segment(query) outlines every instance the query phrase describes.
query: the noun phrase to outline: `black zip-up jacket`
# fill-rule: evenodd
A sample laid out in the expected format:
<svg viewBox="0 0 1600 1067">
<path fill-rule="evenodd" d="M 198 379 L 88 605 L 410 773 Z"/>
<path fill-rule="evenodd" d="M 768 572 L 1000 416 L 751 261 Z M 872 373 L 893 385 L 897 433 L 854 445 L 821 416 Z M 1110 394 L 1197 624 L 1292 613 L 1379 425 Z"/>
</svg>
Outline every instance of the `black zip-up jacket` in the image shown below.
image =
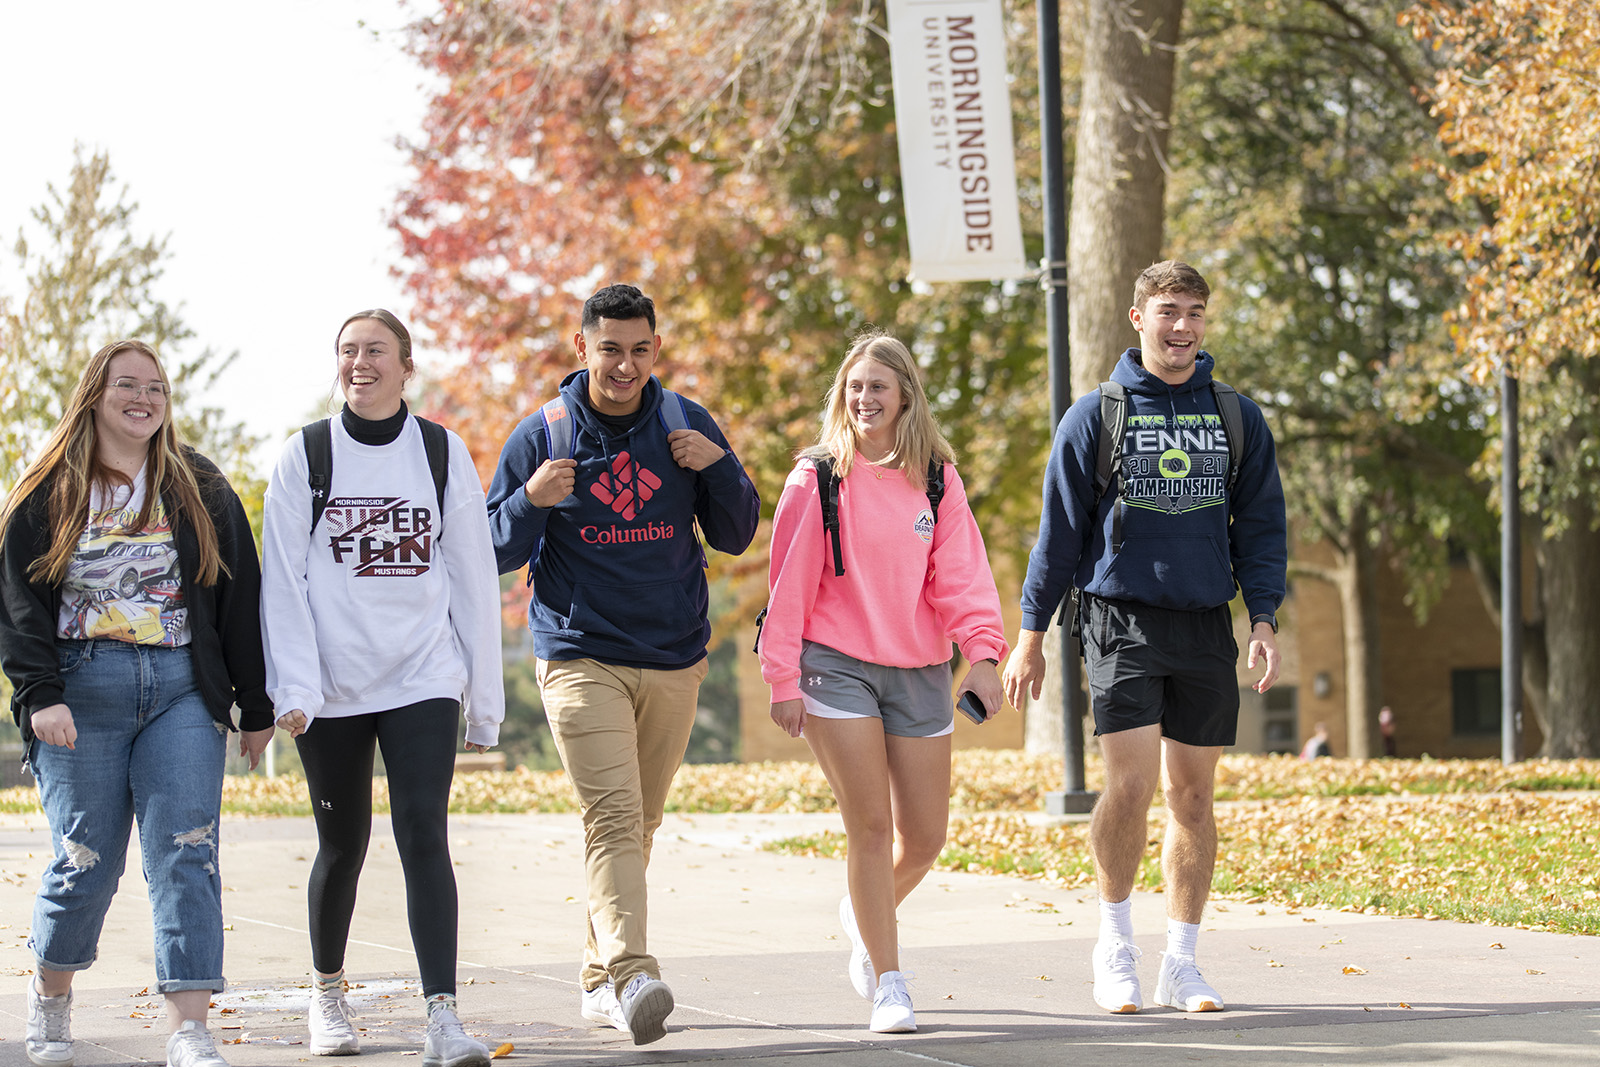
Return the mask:
<svg viewBox="0 0 1600 1067">
<path fill-rule="evenodd" d="M 256 731 L 273 726 L 272 706 L 265 689 L 265 668 L 260 622 L 260 569 L 254 541 L 242 503 L 219 469 L 201 454 L 186 449 L 217 534 L 221 559 L 226 569 L 212 586 L 200 586 L 194 579 L 199 567 L 199 541 L 180 509 L 169 503 L 191 636 L 190 650 L 198 688 L 214 720 L 233 730 L 232 705 L 241 708 L 239 728 Z M 62 702 L 63 692 L 55 646 L 60 602 L 60 587 L 28 577 L 29 567 L 49 549 L 48 503 L 50 483 L 38 488 L 13 515 L 0 548 L 0 664 L 14 686 L 11 708 L 25 741 L 32 741 L 31 713 Z"/>
</svg>

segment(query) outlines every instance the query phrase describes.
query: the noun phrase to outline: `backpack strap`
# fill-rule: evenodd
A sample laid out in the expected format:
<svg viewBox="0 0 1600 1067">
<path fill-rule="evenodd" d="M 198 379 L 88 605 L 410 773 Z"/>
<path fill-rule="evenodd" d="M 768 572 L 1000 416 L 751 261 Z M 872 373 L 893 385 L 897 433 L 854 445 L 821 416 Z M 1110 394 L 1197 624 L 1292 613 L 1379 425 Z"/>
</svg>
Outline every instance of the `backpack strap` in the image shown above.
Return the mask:
<svg viewBox="0 0 1600 1067">
<path fill-rule="evenodd" d="M 549 444 L 549 458 L 554 459 L 572 458 L 575 448 L 575 433 L 573 421 L 564 398 L 557 396 L 544 404 L 539 411 L 545 427 Z"/>
<path fill-rule="evenodd" d="M 1229 465 L 1224 490 L 1231 494 L 1237 482 L 1243 451 L 1243 418 L 1238 393 L 1231 385 L 1214 381 L 1211 385 L 1215 402 L 1224 427 L 1229 455 Z"/>
<path fill-rule="evenodd" d="M 1123 472 L 1122 467 L 1122 453 L 1127 424 L 1128 403 L 1125 388 L 1115 381 L 1105 381 L 1099 386 L 1101 415 L 1101 427 L 1096 467 L 1094 505 L 1096 509 L 1106 492 L 1115 485 L 1115 497 L 1113 505 L 1111 548 L 1113 554 L 1120 552 L 1121 544 Z"/>
<path fill-rule="evenodd" d="M 685 404 L 682 396 L 671 390 L 663 388 L 662 402 L 658 408 L 658 414 L 668 434 L 676 430 L 690 428 Z"/>
<path fill-rule="evenodd" d="M 938 520 L 940 505 L 945 494 L 945 487 L 944 464 L 936 455 L 930 458 L 926 481 L 926 492 L 932 512 L 935 524 Z"/>
<path fill-rule="evenodd" d="M 835 564 L 835 576 L 842 576 L 845 572 L 842 557 L 839 514 L 839 491 L 840 480 L 835 472 L 832 458 L 825 456 L 814 460 L 818 480 L 819 500 L 825 530 L 830 538 Z"/>
<path fill-rule="evenodd" d="M 446 430 L 442 425 L 419 416 L 414 416 L 421 430 L 431 475 L 435 489 L 441 527 L 445 510 L 445 497 L 449 471 L 449 444 Z"/>
<path fill-rule="evenodd" d="M 331 430 L 329 419 L 323 419 L 306 424 L 301 430 L 308 463 L 308 481 L 311 497 L 311 517 L 310 532 L 314 532 L 326 506 L 331 485 L 332 462 Z"/>
</svg>

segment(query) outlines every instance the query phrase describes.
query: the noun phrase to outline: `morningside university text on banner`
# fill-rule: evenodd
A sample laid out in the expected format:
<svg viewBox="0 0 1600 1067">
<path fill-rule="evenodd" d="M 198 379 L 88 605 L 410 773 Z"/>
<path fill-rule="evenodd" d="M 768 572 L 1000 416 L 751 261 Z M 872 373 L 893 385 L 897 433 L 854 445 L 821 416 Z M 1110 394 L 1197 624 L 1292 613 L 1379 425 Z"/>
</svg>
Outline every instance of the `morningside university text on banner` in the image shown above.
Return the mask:
<svg viewBox="0 0 1600 1067">
<path fill-rule="evenodd" d="M 1006 279 L 1032 276 L 1024 258 L 1016 192 L 1011 103 L 1007 81 L 1001 0 L 888 0 L 897 136 L 914 279 L 928 282 Z"/>
</svg>

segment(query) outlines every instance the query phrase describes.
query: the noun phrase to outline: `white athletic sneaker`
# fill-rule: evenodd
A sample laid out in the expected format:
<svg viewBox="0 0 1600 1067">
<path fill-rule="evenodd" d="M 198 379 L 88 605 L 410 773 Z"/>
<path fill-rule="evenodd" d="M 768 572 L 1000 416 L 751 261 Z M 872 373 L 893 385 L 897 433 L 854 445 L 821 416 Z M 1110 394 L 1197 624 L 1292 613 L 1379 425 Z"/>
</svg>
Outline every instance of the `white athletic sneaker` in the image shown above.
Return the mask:
<svg viewBox="0 0 1600 1067">
<path fill-rule="evenodd" d="M 592 990 L 583 990 L 581 1000 L 581 1014 L 586 1020 L 612 1027 L 625 1032 L 629 1032 L 629 1027 L 616 995 L 613 983 L 609 978 L 606 982 Z"/>
<path fill-rule="evenodd" d="M 1224 1002 L 1214 989 L 1203 979 L 1193 958 L 1163 953 L 1155 997 L 1156 1003 L 1188 1012 L 1224 1011 Z"/>
<path fill-rule="evenodd" d="M 71 991 L 56 997 L 45 997 L 38 992 L 34 976 L 29 973 L 27 998 L 28 1012 L 25 1034 L 25 1051 L 29 1060 L 40 1067 L 70 1067 L 73 1063 L 73 1043 L 70 1031 Z"/>
<path fill-rule="evenodd" d="M 662 1039 L 667 1033 L 665 1021 L 675 1006 L 672 992 L 664 982 L 641 972 L 630 980 L 619 997 L 620 1008 L 635 1045 L 647 1044 Z"/>
<path fill-rule="evenodd" d="M 1102 940 L 1097 943 L 1092 953 L 1094 980 L 1093 997 L 1097 1005 L 1112 1013 L 1136 1013 L 1143 1007 L 1142 996 L 1135 962 L 1143 953 L 1132 943 L 1119 940 Z"/>
<path fill-rule="evenodd" d="M 208 1029 L 198 1020 L 191 1019 L 183 1022 L 179 1028 L 170 1035 L 167 1047 L 167 1067 L 228 1067 L 227 1062 L 218 1054 Z"/>
<path fill-rule="evenodd" d="M 491 1051 L 482 1043 L 466 1034 L 456 1012 L 447 1007 L 436 1007 L 429 1011 L 423 1057 L 424 1067 L 488 1067 Z"/>
<path fill-rule="evenodd" d="M 880 976 L 874 997 L 869 1026 L 870 1031 L 881 1033 L 902 1033 L 913 1032 L 917 1029 L 913 1010 L 906 983 L 913 976 L 897 971 L 887 971 Z"/>
<path fill-rule="evenodd" d="M 862 941 L 850 897 L 847 893 L 840 902 L 839 913 L 841 923 L 851 944 L 851 952 L 848 974 L 854 990 L 863 998 L 872 999 L 876 983 L 876 973 L 867 949 Z"/>
<path fill-rule="evenodd" d="M 311 1054 L 321 1056 L 338 1056 L 360 1054 L 359 1037 L 353 1025 L 351 1010 L 340 986 L 325 990 L 312 990 L 308 1012 Z"/>
</svg>

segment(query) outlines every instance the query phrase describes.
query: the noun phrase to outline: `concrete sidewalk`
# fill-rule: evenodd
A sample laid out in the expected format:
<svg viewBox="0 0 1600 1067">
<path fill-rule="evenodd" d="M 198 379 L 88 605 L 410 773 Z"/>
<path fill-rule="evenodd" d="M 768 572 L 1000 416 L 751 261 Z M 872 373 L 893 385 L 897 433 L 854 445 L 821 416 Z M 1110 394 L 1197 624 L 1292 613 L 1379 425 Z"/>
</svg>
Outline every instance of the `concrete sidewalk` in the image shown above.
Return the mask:
<svg viewBox="0 0 1600 1067">
<path fill-rule="evenodd" d="M 914 1067 L 919 1063 L 1004 1067 L 1040 1064 L 1146 1065 L 1156 1058 L 1215 1064 L 1593 1064 L 1600 1055 L 1600 940 L 1509 929 L 1221 902 L 1207 910 L 1199 962 L 1230 1005 L 1224 1013 L 1191 1016 L 1167 1009 L 1110 1017 L 1091 1003 L 1088 955 L 1098 924 L 1092 891 L 1064 891 L 1020 879 L 934 872 L 901 908 L 902 966 L 918 975 L 911 988 L 920 1030 L 914 1035 L 873 1035 L 865 1029 L 869 1005 L 851 991 L 845 972 L 848 951 L 835 915 L 845 879 L 842 862 L 784 857 L 760 849 L 766 840 L 838 827 L 836 816 L 669 816 L 657 841 L 652 868 L 652 947 L 679 1002 L 666 1040 L 640 1048 L 619 1031 L 591 1027 L 578 1014 L 577 972 L 582 942 L 581 830 L 576 815 L 457 816 L 451 830 L 461 896 L 460 1005 L 467 1028 L 492 1046 L 514 1044 L 506 1063 L 632 1064 L 797 1059 L 823 1067 Z M 316 844 L 310 819 L 232 820 L 222 831 L 230 991 L 217 997 L 211 1023 L 234 1067 L 310 1063 L 303 1015 L 309 974 L 304 885 Z M 374 1067 L 417 1067 L 423 1028 L 400 871 L 386 821 L 379 819 L 362 884 L 347 965 L 365 1045 L 359 1062 Z M 74 1030 L 81 1065 L 164 1062 L 165 1028 L 151 961 L 149 911 L 135 855 L 107 924 L 98 964 L 77 981 Z M 23 989 L 32 960 L 25 946 L 33 892 L 51 844 L 41 817 L 0 816 L 0 1044 L 0 1066 L 22 1065 Z M 1147 995 L 1164 941 L 1163 899 L 1140 893 L 1134 905 Z"/>
</svg>

